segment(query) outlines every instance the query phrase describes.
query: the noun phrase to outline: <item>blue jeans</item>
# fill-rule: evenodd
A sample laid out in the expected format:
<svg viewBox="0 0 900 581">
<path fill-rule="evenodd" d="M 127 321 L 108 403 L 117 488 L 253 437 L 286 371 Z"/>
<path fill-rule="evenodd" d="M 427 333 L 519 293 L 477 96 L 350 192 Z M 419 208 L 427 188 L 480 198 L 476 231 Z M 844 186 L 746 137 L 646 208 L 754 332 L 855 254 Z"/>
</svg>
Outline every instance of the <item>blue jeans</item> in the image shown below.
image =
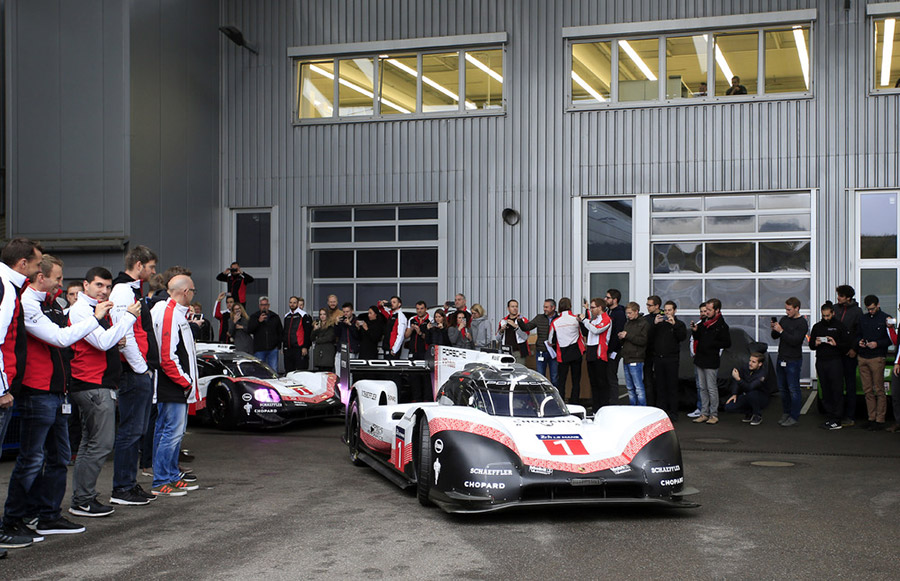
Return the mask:
<svg viewBox="0 0 900 581">
<path fill-rule="evenodd" d="M 38 516 L 40 521 L 51 521 L 60 517 L 60 508 L 66 489 L 67 466 L 71 457 L 68 436 L 68 417 L 62 414 L 63 394 L 48 393 L 21 395 L 16 401 L 20 415 L 21 429 L 20 451 L 10 477 L 9 488 L 4 511 L 4 524 L 13 524 L 25 517 Z"/>
<path fill-rule="evenodd" d="M 782 402 L 783 413 L 788 414 L 795 420 L 799 419 L 800 412 L 802 405 L 802 398 L 800 386 L 800 376 L 802 365 L 802 360 L 785 360 L 778 358 L 776 365 L 776 375 Z"/>
<path fill-rule="evenodd" d="M 268 364 L 277 374 L 278 371 L 278 348 L 266 351 L 258 351 L 254 353 L 254 356 L 262 360 Z"/>
<path fill-rule="evenodd" d="M 136 479 L 141 438 L 146 430 L 153 398 L 153 380 L 150 374 L 137 374 L 126 370 L 121 376 L 118 387 L 118 400 L 119 422 L 115 442 L 113 486 L 113 492 L 119 492 L 133 489 L 137 483 Z"/>
<path fill-rule="evenodd" d="M 646 400 L 645 387 L 643 381 L 643 372 L 644 362 L 637 362 L 635 363 L 624 363 L 624 370 L 627 390 L 630 404 L 633 405 L 646 406 Z"/>
<path fill-rule="evenodd" d="M 545 351 L 538 351 L 536 357 L 536 370 L 541 375 L 547 376 L 550 380 L 552 384 L 558 388 L 557 382 L 558 380 L 558 363 L 556 359 L 551 356 L 549 352 Z M 545 373 L 549 369 L 549 376 Z"/>
<path fill-rule="evenodd" d="M 184 403 L 161 402 L 157 404 L 158 416 L 154 436 L 153 465 L 153 487 L 177 481 L 180 475 L 178 463 L 181 443 L 187 423 L 188 405 Z"/>
</svg>

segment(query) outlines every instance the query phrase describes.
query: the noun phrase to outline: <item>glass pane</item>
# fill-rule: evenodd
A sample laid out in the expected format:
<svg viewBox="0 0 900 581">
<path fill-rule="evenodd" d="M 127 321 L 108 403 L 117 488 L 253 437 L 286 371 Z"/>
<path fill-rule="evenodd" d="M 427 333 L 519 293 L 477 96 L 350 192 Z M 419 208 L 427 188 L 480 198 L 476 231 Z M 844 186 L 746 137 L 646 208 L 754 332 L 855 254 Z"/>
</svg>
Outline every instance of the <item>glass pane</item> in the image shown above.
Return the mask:
<svg viewBox="0 0 900 581">
<path fill-rule="evenodd" d="M 631 260 L 632 256 L 632 208 L 633 204 L 631 200 L 616 200 L 614 201 L 594 201 L 588 202 L 588 217 L 587 221 L 588 237 L 588 261 Z"/>
<path fill-rule="evenodd" d="M 398 240 L 403 241 L 428 240 L 438 240 L 438 225 L 415 225 L 413 226 L 399 226 Z"/>
<path fill-rule="evenodd" d="M 652 234 L 656 235 L 661 234 L 700 234 L 702 231 L 702 223 L 700 217 L 673 218 L 652 218 Z"/>
<path fill-rule="evenodd" d="M 759 232 L 810 232 L 811 219 L 809 214 L 783 215 L 763 216 L 759 216 Z"/>
<path fill-rule="evenodd" d="M 892 268 L 885 269 L 862 269 L 860 272 L 860 286 L 862 291 L 860 295 L 864 296 L 872 294 L 878 297 L 881 308 L 891 315 L 896 312 L 894 308 L 897 304 L 897 270 Z M 862 299 L 860 303 L 861 308 L 865 309 Z"/>
<path fill-rule="evenodd" d="M 759 209 L 810 209 L 810 194 L 806 193 L 798 193 L 796 194 L 761 194 L 759 197 Z"/>
<path fill-rule="evenodd" d="M 706 209 L 711 211 L 716 210 L 751 210 L 755 209 L 755 196 L 712 196 L 706 197 L 705 201 Z"/>
<path fill-rule="evenodd" d="M 435 306 L 439 305 L 437 297 L 437 283 L 400 283 L 400 297 L 404 300 L 404 304 L 414 308 L 415 303 L 420 300 L 425 301 L 428 306 Z"/>
<path fill-rule="evenodd" d="M 653 244 L 653 273 L 702 272 L 702 245 L 698 243 L 678 243 L 674 244 Z"/>
<path fill-rule="evenodd" d="M 754 279 L 744 280 L 734 279 L 722 280 L 708 279 L 706 282 L 706 296 L 709 298 L 718 298 L 722 303 L 723 309 L 756 309 L 756 304 L 755 288 L 756 286 Z"/>
<path fill-rule="evenodd" d="M 352 221 L 352 210 L 348 209 L 312 209 L 311 220 L 314 222 L 331 222 Z"/>
<path fill-rule="evenodd" d="M 385 57 L 379 58 L 379 67 L 380 111 L 382 115 L 410 114 L 416 111 L 417 85 L 417 55 L 392 55 Z"/>
<path fill-rule="evenodd" d="M 457 52 L 437 54 L 427 54 L 422 56 L 423 69 L 422 88 L 423 101 L 422 106 L 422 112 L 459 111 L 459 56 Z"/>
<path fill-rule="evenodd" d="M 590 298 L 601 297 L 605 297 L 606 291 L 613 288 L 618 289 L 622 296 L 620 304 L 625 305 L 630 299 L 630 277 L 629 273 L 603 272 L 605 273 L 590 273 Z"/>
<path fill-rule="evenodd" d="M 356 285 L 356 293 L 355 308 L 359 311 L 366 309 L 381 300 L 389 300 L 391 296 L 397 294 L 397 283 L 361 283 Z"/>
<path fill-rule="evenodd" d="M 758 33 L 754 31 L 715 35 L 715 60 L 716 64 L 715 73 L 715 92 L 716 96 L 731 95 L 756 94 L 757 90 L 758 62 Z"/>
<path fill-rule="evenodd" d="M 395 220 L 395 208 L 355 208 L 355 220 L 360 221 Z"/>
<path fill-rule="evenodd" d="M 711 273 L 742 273 L 755 272 L 755 243 L 707 243 L 705 248 L 706 254 L 706 272 Z"/>
<path fill-rule="evenodd" d="M 355 242 L 396 241 L 395 226 L 371 226 L 369 227 L 355 227 Z"/>
<path fill-rule="evenodd" d="M 751 233 L 756 231 L 756 219 L 752 214 L 747 216 L 709 216 L 705 218 L 706 226 L 706 233 Z"/>
<path fill-rule="evenodd" d="M 760 272 L 810 272 L 810 243 L 806 241 L 790 241 L 788 242 L 759 242 L 759 251 Z"/>
<path fill-rule="evenodd" d="M 358 278 L 391 278 L 397 276 L 397 250 L 393 249 L 381 249 L 379 250 L 358 250 L 356 258 L 356 274 Z"/>
<path fill-rule="evenodd" d="M 438 249 L 400 249 L 400 277 L 436 277 L 438 274 Z"/>
<path fill-rule="evenodd" d="M 873 78 L 875 89 L 886 89 L 900 87 L 900 34 L 895 33 L 896 23 L 896 18 L 875 20 L 875 52 Z M 886 44 L 885 40 L 886 36 L 894 41 Z"/>
<path fill-rule="evenodd" d="M 298 73 L 298 96 L 299 100 L 298 111 L 298 119 L 331 118 L 333 113 L 334 87 L 333 60 L 324 61 L 300 63 Z"/>
<path fill-rule="evenodd" d="M 339 98 L 339 116 L 343 117 L 352 116 L 371 116 L 374 111 L 374 96 L 373 92 L 374 78 L 374 63 L 372 58 L 355 58 L 338 60 L 339 86 L 338 90 Z"/>
<path fill-rule="evenodd" d="M 698 197 L 653 197 L 651 204 L 652 212 L 670 212 L 693 211 L 698 211 L 702 210 L 702 199 Z"/>
<path fill-rule="evenodd" d="M 790 279 L 783 278 L 779 279 L 759 279 L 759 291 L 760 309 L 779 309 L 779 319 L 784 311 L 784 303 L 787 298 L 794 296 L 800 300 L 802 308 L 808 308 L 810 304 L 810 282 L 809 278 Z"/>
<path fill-rule="evenodd" d="M 438 210 L 437 206 L 414 206 L 410 207 L 402 206 L 398 210 L 400 220 L 436 219 L 438 218 Z"/>
<path fill-rule="evenodd" d="M 316 243 L 323 242 L 352 242 L 352 232 L 350 227 L 341 227 L 337 228 L 312 228 L 312 242 Z"/>
<path fill-rule="evenodd" d="M 338 306 L 348 300 L 352 300 L 353 294 L 353 284 L 346 283 L 344 284 L 336 284 L 328 283 L 326 284 L 315 284 L 313 290 L 313 300 L 312 305 L 307 301 L 305 310 L 315 319 L 318 315 L 318 309 L 327 307 L 327 297 L 331 294 L 335 294 L 338 298 Z"/>
<path fill-rule="evenodd" d="M 898 232 L 897 219 L 897 193 L 873 193 L 860 195 L 860 210 L 859 229 L 861 233 L 860 243 L 861 259 L 897 258 L 897 236 Z"/>
<path fill-rule="evenodd" d="M 573 104 L 602 102 L 610 99 L 611 77 L 611 42 L 596 42 L 594 43 L 576 43 L 572 45 L 572 96 Z"/>
<path fill-rule="evenodd" d="M 756 321 L 758 317 L 751 315 L 740 315 L 726 314 L 726 321 L 731 329 L 738 329 L 744 332 L 750 339 L 750 341 L 755 341 L 757 336 Z"/>
<path fill-rule="evenodd" d="M 708 35 L 696 35 L 680 37 L 670 37 L 666 39 L 666 63 L 667 73 L 666 98 L 670 99 L 707 96 Z"/>
<path fill-rule="evenodd" d="M 810 86 L 809 25 L 801 26 L 797 25 L 788 30 L 765 31 L 765 78 L 764 89 L 766 93 L 807 92 Z"/>
<path fill-rule="evenodd" d="M 696 310 L 696 306 L 703 300 L 702 281 L 698 279 L 690 279 L 686 280 L 653 280 L 653 293 L 661 297 L 664 302 L 670 300 L 674 301 L 681 313 L 681 317 L 693 317 Z"/>
<path fill-rule="evenodd" d="M 466 109 L 492 109 L 503 108 L 503 52 L 500 48 L 491 50 L 467 51 L 465 56 Z"/>
<path fill-rule="evenodd" d="M 618 73 L 619 86 L 618 91 L 618 98 L 619 102 L 640 101 L 650 101 L 658 99 L 659 38 L 638 40 L 619 40 Z"/>
<path fill-rule="evenodd" d="M 236 225 L 235 251 L 236 259 L 242 267 L 269 267 L 271 259 L 271 214 L 267 212 L 256 212 L 252 213 L 235 213 Z"/>
<path fill-rule="evenodd" d="M 253 283 L 246 285 L 246 300 L 246 310 L 251 314 L 258 310 L 258 305 L 260 297 L 269 295 L 268 278 L 255 278 Z M 276 305 L 270 305 L 273 310 L 277 310 Z"/>
<path fill-rule="evenodd" d="M 352 278 L 354 274 L 354 252 L 351 250 L 318 250 L 313 252 L 314 278 Z"/>
</svg>

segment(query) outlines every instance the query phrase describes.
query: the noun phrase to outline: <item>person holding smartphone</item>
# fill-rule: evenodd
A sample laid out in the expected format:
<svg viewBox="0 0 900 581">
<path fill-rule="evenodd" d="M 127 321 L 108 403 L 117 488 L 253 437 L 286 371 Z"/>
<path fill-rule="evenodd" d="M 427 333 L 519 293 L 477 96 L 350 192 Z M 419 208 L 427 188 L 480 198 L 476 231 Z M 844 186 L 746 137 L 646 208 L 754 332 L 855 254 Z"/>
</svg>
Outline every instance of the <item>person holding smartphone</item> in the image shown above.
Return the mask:
<svg viewBox="0 0 900 581">
<path fill-rule="evenodd" d="M 841 423 L 843 380 L 843 369 L 842 358 L 851 347 L 850 333 L 846 326 L 835 316 L 834 307 L 830 300 L 821 306 L 821 320 L 812 327 L 808 342 L 810 349 L 816 352 L 816 369 L 818 381 L 822 388 L 823 403 L 826 413 L 826 420 L 820 427 L 830 430 L 837 430 L 843 428 Z"/>
<path fill-rule="evenodd" d="M 799 417 L 802 405 L 802 395 L 800 387 L 800 376 L 802 365 L 802 346 L 809 328 L 808 321 L 800 315 L 801 303 L 797 297 L 789 297 L 785 302 L 785 316 L 778 321 L 771 321 L 771 338 L 779 340 L 778 355 L 776 366 L 776 375 L 781 396 L 783 414 L 778 424 L 784 427 L 793 427 L 799 424 Z"/>
</svg>

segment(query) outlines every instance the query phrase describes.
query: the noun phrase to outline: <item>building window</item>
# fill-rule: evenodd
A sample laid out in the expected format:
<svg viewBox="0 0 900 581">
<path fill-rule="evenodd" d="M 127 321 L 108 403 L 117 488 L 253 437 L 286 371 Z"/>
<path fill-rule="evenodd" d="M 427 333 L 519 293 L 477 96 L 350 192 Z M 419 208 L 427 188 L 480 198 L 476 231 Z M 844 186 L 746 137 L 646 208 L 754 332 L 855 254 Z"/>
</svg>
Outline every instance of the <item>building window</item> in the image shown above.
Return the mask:
<svg viewBox="0 0 900 581">
<path fill-rule="evenodd" d="M 896 16 L 873 18 L 874 52 L 872 63 L 872 86 L 874 91 L 900 90 L 900 33 L 896 30 L 897 20 Z"/>
<path fill-rule="evenodd" d="M 270 288 L 275 288 L 274 273 L 272 266 L 273 242 L 277 242 L 277 237 L 273 231 L 272 208 L 263 209 L 247 209 L 233 210 L 233 224 L 234 258 L 240 265 L 242 270 L 254 278 L 254 282 L 247 285 L 247 307 L 250 312 L 256 311 L 259 297 L 269 295 Z M 272 303 L 276 302 L 273 298 Z"/>
<path fill-rule="evenodd" d="M 891 314 L 895 313 L 900 285 L 900 270 L 897 266 L 897 258 L 900 254 L 898 243 L 898 221 L 900 217 L 898 210 L 900 193 L 893 191 L 886 192 L 861 192 L 858 197 L 857 220 L 857 245 L 858 277 L 857 298 L 862 305 L 862 297 L 873 294 L 879 297 L 882 309 Z"/>
<path fill-rule="evenodd" d="M 505 52 L 502 46 L 489 47 L 454 48 L 450 50 L 386 53 L 325 59 L 296 60 L 296 86 L 295 121 L 301 123 L 328 120 L 373 120 L 440 115 L 462 115 L 503 112 L 505 108 L 504 89 L 504 64 Z"/>
<path fill-rule="evenodd" d="M 421 299 L 431 306 L 439 304 L 438 294 L 441 277 L 439 266 L 443 245 L 440 230 L 438 205 L 364 206 L 350 208 L 314 208 L 310 210 L 310 244 L 313 281 L 313 307 L 318 308 L 324 305 L 329 294 L 336 294 L 340 301 L 352 301 L 357 311 L 363 311 L 380 301 L 399 294 L 408 308 Z"/>
</svg>

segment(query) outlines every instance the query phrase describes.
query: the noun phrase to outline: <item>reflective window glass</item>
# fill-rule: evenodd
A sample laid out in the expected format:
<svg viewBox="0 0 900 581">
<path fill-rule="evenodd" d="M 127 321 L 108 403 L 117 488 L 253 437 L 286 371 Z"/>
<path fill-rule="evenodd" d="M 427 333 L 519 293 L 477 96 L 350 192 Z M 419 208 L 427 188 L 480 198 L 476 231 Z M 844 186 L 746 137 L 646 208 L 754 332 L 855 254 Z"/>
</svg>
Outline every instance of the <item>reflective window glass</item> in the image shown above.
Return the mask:
<svg viewBox="0 0 900 581">
<path fill-rule="evenodd" d="M 438 253 L 437 249 L 400 249 L 400 277 L 433 277 L 438 275 Z"/>
<path fill-rule="evenodd" d="M 712 211 L 735 210 L 753 210 L 756 206 L 755 196 L 729 195 L 725 196 L 712 196 L 706 197 L 705 202 L 706 210 Z"/>
<path fill-rule="evenodd" d="M 352 242 L 352 231 L 350 227 L 338 227 L 336 228 L 313 228 L 311 242 Z"/>
<path fill-rule="evenodd" d="M 271 260 L 271 212 L 242 212 L 235 214 L 236 226 L 236 237 L 235 241 L 236 259 L 244 268 L 251 267 L 269 267 Z"/>
<path fill-rule="evenodd" d="M 727 323 L 730 329 L 743 331 L 749 339 L 751 341 L 755 341 L 757 336 L 756 322 L 757 317 L 750 315 L 737 315 L 729 313 L 726 318 Z"/>
<path fill-rule="evenodd" d="M 798 272 L 810 272 L 810 245 L 809 241 L 768 241 L 759 243 L 759 272 L 783 272 L 787 271 Z"/>
<path fill-rule="evenodd" d="M 297 88 L 298 94 L 298 118 L 303 119 L 330 118 L 333 114 L 334 86 L 334 65 L 332 59 L 327 61 L 305 62 L 299 63 Z"/>
<path fill-rule="evenodd" d="M 766 93 L 807 92 L 810 86 L 809 25 L 802 26 L 798 25 L 786 30 L 777 30 L 765 31 L 765 72 L 764 89 Z"/>
<path fill-rule="evenodd" d="M 371 116 L 374 112 L 374 63 L 372 58 L 365 58 L 343 59 L 338 61 L 339 86 L 338 88 L 339 116 L 343 117 L 354 116 Z"/>
<path fill-rule="evenodd" d="M 422 55 L 422 67 L 423 71 L 422 84 L 422 111 L 427 113 L 459 110 L 459 52 L 428 54 Z M 475 105 L 468 107 L 474 109 Z"/>
<path fill-rule="evenodd" d="M 571 75 L 573 104 L 602 102 L 610 100 L 611 82 L 611 42 L 579 43 L 572 44 L 572 68 Z"/>
<path fill-rule="evenodd" d="M 702 199 L 698 197 L 654 197 L 651 202 L 651 207 L 653 212 L 673 212 L 696 211 L 702 210 Z"/>
<path fill-rule="evenodd" d="M 697 279 L 657 279 L 653 281 L 653 293 L 659 296 L 665 301 L 672 300 L 677 304 L 681 318 L 694 316 L 691 314 L 696 312 L 696 307 L 703 299 L 703 284 L 701 280 Z"/>
<path fill-rule="evenodd" d="M 311 211 L 311 222 L 333 222 L 348 221 L 352 220 L 352 209 L 330 209 L 318 208 Z"/>
<path fill-rule="evenodd" d="M 374 208 L 364 207 L 362 208 L 356 208 L 354 212 L 354 218 L 358 221 L 370 221 L 385 220 L 394 221 L 396 213 L 396 208 Z"/>
<path fill-rule="evenodd" d="M 759 195 L 759 209 L 810 209 L 810 194 L 806 193 L 792 193 L 790 194 L 763 194 Z"/>
<path fill-rule="evenodd" d="M 676 243 L 672 244 L 653 244 L 653 273 L 702 272 L 702 243 Z"/>
<path fill-rule="evenodd" d="M 398 209 L 398 216 L 399 220 L 438 219 L 438 206 L 400 206 Z"/>
<path fill-rule="evenodd" d="M 370 226 L 368 227 L 354 227 L 355 235 L 355 242 L 375 242 L 392 241 L 396 240 L 395 226 Z"/>
<path fill-rule="evenodd" d="M 338 297 L 339 305 L 348 300 L 352 300 L 354 289 L 353 284 L 346 283 L 340 284 L 326 283 L 328 284 L 313 284 L 313 301 L 311 305 L 307 300 L 305 310 L 312 316 L 314 320 L 318 318 L 318 310 L 327 306 L 327 298 L 331 293 Z"/>
<path fill-rule="evenodd" d="M 784 314 L 784 303 L 787 298 L 793 296 L 798 298 L 801 302 L 801 308 L 808 308 L 810 304 L 810 279 L 806 278 L 760 278 L 759 283 L 759 289 L 760 309 L 780 309 L 779 318 Z M 768 328 L 768 322 L 765 327 Z"/>
<path fill-rule="evenodd" d="M 752 279 L 726 279 L 722 280 L 712 279 L 706 280 L 706 298 L 716 297 L 722 302 L 723 309 L 756 309 L 756 297 L 755 293 L 756 281 Z"/>
<path fill-rule="evenodd" d="M 618 40 L 618 102 L 642 101 L 658 100 L 659 49 L 659 38 L 635 40 Z"/>
<path fill-rule="evenodd" d="M 388 278 L 397 276 L 397 250 L 393 249 L 378 249 L 376 250 L 358 250 L 356 257 L 356 274 L 358 278 Z"/>
<path fill-rule="evenodd" d="M 470 104 L 474 104 L 474 109 L 494 109 L 503 107 L 503 88 L 504 84 L 503 69 L 503 51 L 498 49 L 490 50 L 474 50 L 465 52 L 465 74 L 466 108 L 471 110 Z"/>
<path fill-rule="evenodd" d="M 809 214 L 779 214 L 781 215 L 759 216 L 759 232 L 810 232 L 811 219 Z"/>
<path fill-rule="evenodd" d="M 379 86 L 380 114 L 385 115 L 410 114 L 416 111 L 418 71 L 417 55 L 384 55 L 379 58 Z"/>
<path fill-rule="evenodd" d="M 860 216 L 859 220 L 860 238 L 860 259 L 886 259 L 897 258 L 897 238 L 898 234 L 897 213 L 897 193 L 868 193 L 860 196 Z"/>
<path fill-rule="evenodd" d="M 590 273 L 590 297 L 604 297 L 607 290 L 613 288 L 618 289 L 622 296 L 620 303 L 623 305 L 630 301 L 630 277 L 629 273 L 615 272 L 603 272 L 599 273 Z"/>
<path fill-rule="evenodd" d="M 248 313 L 252 313 L 258 310 L 258 304 L 260 297 L 269 295 L 268 278 L 262 277 L 257 277 L 252 284 L 246 286 L 246 302 Z"/>
<path fill-rule="evenodd" d="M 316 278 L 352 278 L 354 275 L 354 254 L 353 250 L 317 250 L 313 252 L 313 276 Z"/>
<path fill-rule="evenodd" d="M 755 243 L 738 242 L 736 243 L 707 243 L 705 249 L 706 269 L 708 273 L 750 273 L 755 272 Z"/>
<path fill-rule="evenodd" d="M 355 303 L 357 310 L 367 309 L 371 305 L 375 305 L 378 301 L 388 299 L 397 293 L 397 283 L 360 283 L 356 285 L 356 298 Z"/>
<path fill-rule="evenodd" d="M 891 268 L 883 268 L 879 269 L 860 269 L 860 284 L 866 295 L 871 294 L 876 295 L 879 299 L 880 308 L 893 317 L 896 312 L 895 307 L 898 301 L 897 284 L 897 269 Z M 861 308 L 865 309 L 865 304 L 860 304 Z"/>
<path fill-rule="evenodd" d="M 400 283 L 400 295 L 406 305 L 414 305 L 417 301 L 421 300 L 425 301 L 428 306 L 435 306 L 439 304 L 437 296 L 438 291 L 437 287 L 437 283 Z"/>
<path fill-rule="evenodd" d="M 632 200 L 614 200 L 612 201 L 588 201 L 588 215 L 587 219 L 588 245 L 587 259 L 591 261 L 632 260 Z"/>
<path fill-rule="evenodd" d="M 720 96 L 730 96 L 757 93 L 758 59 L 758 32 L 739 32 L 715 35 L 714 57 L 716 65 L 715 70 L 715 95 Z"/>
<path fill-rule="evenodd" d="M 666 38 L 666 67 L 667 71 L 666 90 L 666 98 L 671 99 L 707 96 L 708 35 L 692 35 L 694 36 L 670 37 Z"/>
<path fill-rule="evenodd" d="M 438 225 L 424 225 L 406 226 L 400 225 L 398 233 L 398 241 L 405 241 L 428 240 L 438 240 Z"/>
<path fill-rule="evenodd" d="M 705 220 L 706 233 L 751 233 L 756 231 L 756 217 L 753 215 L 736 215 L 734 216 L 707 216 Z"/>
<path fill-rule="evenodd" d="M 671 217 L 669 218 L 653 218 L 651 222 L 651 230 L 653 235 L 667 234 L 671 235 L 680 234 L 700 234 L 702 231 L 702 222 L 700 217 L 687 217 L 683 218 L 677 217 Z"/>
<path fill-rule="evenodd" d="M 874 20 L 874 33 L 875 47 L 873 63 L 874 68 L 873 75 L 873 89 L 878 90 L 891 89 L 900 87 L 900 35 L 896 29 L 896 17 L 887 18 Z"/>
</svg>

